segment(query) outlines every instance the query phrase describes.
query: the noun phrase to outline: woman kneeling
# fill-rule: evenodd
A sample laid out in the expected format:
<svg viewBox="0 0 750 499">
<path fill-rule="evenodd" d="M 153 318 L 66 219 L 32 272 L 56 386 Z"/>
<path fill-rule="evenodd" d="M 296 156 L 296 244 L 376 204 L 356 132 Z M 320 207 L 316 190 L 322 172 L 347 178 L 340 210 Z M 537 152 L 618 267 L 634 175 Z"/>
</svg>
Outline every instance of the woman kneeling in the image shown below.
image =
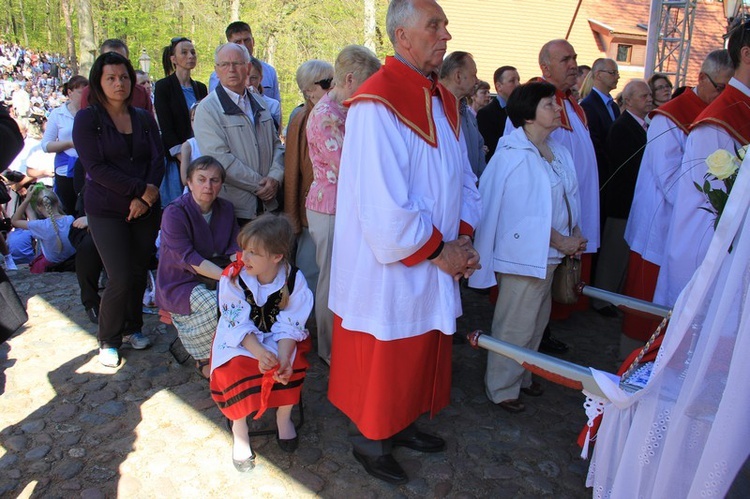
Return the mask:
<svg viewBox="0 0 750 499">
<path fill-rule="evenodd" d="M 156 300 L 159 307 L 170 312 L 172 321 L 186 350 L 196 361 L 196 367 L 204 378 L 208 378 L 208 361 L 211 345 L 218 321 L 218 311 L 216 299 L 216 285 L 225 266 L 229 264 L 229 255 L 234 255 L 239 248 L 236 241 L 239 230 L 235 217 L 233 205 L 228 201 L 218 198 L 226 175 L 222 165 L 211 156 L 201 156 L 191 163 L 187 170 L 187 183 L 189 191 L 176 199 L 165 208 L 161 224 L 161 238 L 160 259 L 157 273 Z"/>
</svg>

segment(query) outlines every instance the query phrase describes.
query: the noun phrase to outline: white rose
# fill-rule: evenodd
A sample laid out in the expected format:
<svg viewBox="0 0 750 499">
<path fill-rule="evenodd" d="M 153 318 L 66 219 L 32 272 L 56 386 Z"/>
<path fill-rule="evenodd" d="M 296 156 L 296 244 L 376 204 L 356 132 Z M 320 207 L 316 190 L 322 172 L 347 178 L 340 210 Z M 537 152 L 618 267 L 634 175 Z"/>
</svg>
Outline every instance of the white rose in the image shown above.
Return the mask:
<svg viewBox="0 0 750 499">
<path fill-rule="evenodd" d="M 744 160 L 748 147 L 748 145 L 746 145 L 738 149 L 737 154 L 738 157 L 740 161 Z"/>
<path fill-rule="evenodd" d="M 708 172 L 720 180 L 724 180 L 734 174 L 740 166 L 737 157 L 725 149 L 719 149 L 713 153 L 706 159 L 706 163 L 708 166 Z"/>
</svg>

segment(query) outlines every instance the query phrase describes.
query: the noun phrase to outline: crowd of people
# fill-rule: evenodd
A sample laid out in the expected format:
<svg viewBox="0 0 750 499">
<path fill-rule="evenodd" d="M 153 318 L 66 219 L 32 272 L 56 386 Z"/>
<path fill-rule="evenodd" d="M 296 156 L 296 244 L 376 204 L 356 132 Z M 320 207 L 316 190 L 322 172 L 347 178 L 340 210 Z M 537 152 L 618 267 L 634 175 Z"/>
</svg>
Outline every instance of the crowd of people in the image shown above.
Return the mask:
<svg viewBox="0 0 750 499">
<path fill-rule="evenodd" d="M 352 421 L 353 455 L 372 476 L 398 485 L 409 479 L 391 452 L 398 445 L 429 453 L 445 450 L 444 439 L 420 431 L 414 423 L 424 413 L 434 414 L 450 402 L 452 334 L 461 311 L 459 280 L 479 289 L 490 288 L 496 304 L 490 327 L 494 337 L 527 348 L 561 354 L 568 347 L 551 335 L 549 323 L 591 306 L 607 317 L 619 313 L 602 302 L 555 303 L 551 296 L 557 270 L 566 262 L 579 262 L 582 279 L 608 290 L 671 306 L 702 258 L 713 227 L 705 197 L 692 183 L 704 184 L 703 158 L 718 148 L 733 151 L 750 142 L 750 38 L 731 35 L 728 47 L 708 54 L 695 85 L 673 98 L 671 81 L 664 75 L 627 82 L 618 97 L 619 71 L 615 60 L 604 58 L 579 66 L 574 47 L 567 40 L 551 40 L 540 47 L 538 75 L 523 75 L 506 63 L 493 72 L 494 97 L 488 83 L 477 80 L 477 65 L 469 52 L 447 52 L 447 18 L 434 0 L 392 0 L 385 26 L 396 53 L 382 64 L 368 48 L 346 46 L 333 63 L 314 59 L 302 63 L 295 77 L 305 101 L 289 116 L 284 145 L 277 74 L 273 67 L 255 58 L 251 26 L 241 21 L 231 23 L 213 57 L 215 70 L 207 85 L 190 77 L 199 57 L 190 38 L 174 37 L 163 51 L 163 77 L 150 89 L 132 67 L 127 47 L 121 40 L 105 40 L 89 76 L 65 77 L 63 59 L 0 44 L 0 64 L 21 87 L 4 95 L 23 130 L 31 113 L 15 95 L 25 87 L 61 104 L 51 111 L 37 153 L 54 156 L 52 167 L 30 164 L 31 150 L 10 166 L 16 198 L 9 246 L 0 240 L 7 267 L 13 269 L 15 254 L 30 253 L 32 271 L 62 270 L 72 260 L 81 284 L 81 300 L 91 320 L 98 324 L 99 362 L 112 369 L 120 365 L 123 342 L 139 350 L 151 344 L 143 330 L 142 303 L 148 270 L 156 268 L 156 304 L 167 313 L 234 434 L 232 456 L 237 471 L 248 472 L 256 465 L 246 418 L 276 407 L 278 446 L 293 453 L 299 441 L 290 412 L 299 399 L 312 345 L 308 324 L 317 336 L 317 354 L 330 367 L 329 400 Z M 510 413 L 524 412 L 528 397 L 542 396 L 545 387 L 515 362 L 490 352 L 485 377 L 487 398 Z M 624 317 L 622 354 L 645 344 L 655 325 L 641 317 Z M 102 297 L 97 292 L 102 266 L 108 278 Z M 49 177 L 53 189 L 33 181 Z"/>
</svg>

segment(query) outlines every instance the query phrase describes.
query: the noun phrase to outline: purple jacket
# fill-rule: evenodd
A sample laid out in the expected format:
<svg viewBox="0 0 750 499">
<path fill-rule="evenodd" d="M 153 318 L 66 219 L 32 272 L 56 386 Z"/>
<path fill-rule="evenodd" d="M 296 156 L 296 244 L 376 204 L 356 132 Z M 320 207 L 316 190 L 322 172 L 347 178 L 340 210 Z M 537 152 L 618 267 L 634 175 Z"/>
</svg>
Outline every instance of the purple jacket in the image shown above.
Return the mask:
<svg viewBox="0 0 750 499">
<path fill-rule="evenodd" d="M 165 208 L 161 221 L 160 258 L 157 273 L 155 300 L 158 306 L 167 311 L 184 315 L 191 314 L 190 295 L 193 289 L 199 282 L 196 278 L 196 273 L 192 266 L 198 266 L 206 259 L 220 255 L 231 255 L 238 251 L 237 236 L 240 231 L 235 218 L 233 205 L 228 201 L 218 198 L 213 202 L 211 222 L 207 224 L 198 206 L 193 199 L 192 194 L 188 192 L 176 199 Z"/>
<path fill-rule="evenodd" d="M 147 183 L 160 186 L 164 172 L 164 156 L 162 143 L 157 125 L 152 115 L 141 110 L 138 116 L 134 107 L 129 107 L 132 124 L 133 152 L 131 156 L 126 140 L 116 128 L 109 115 L 103 108 L 91 106 L 76 113 L 72 134 L 74 144 L 87 175 L 87 180 L 84 198 L 85 210 L 88 215 L 107 218 L 126 218 L 129 212 L 129 206 L 132 199 L 140 196 L 145 192 Z"/>
</svg>

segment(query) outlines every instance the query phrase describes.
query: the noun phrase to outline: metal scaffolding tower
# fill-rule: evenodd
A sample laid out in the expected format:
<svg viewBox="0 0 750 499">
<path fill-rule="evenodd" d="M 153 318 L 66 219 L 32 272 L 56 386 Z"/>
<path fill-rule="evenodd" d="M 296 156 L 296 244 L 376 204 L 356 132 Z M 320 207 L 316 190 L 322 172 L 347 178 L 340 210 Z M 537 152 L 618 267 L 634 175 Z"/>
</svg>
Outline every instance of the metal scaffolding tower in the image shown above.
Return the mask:
<svg viewBox="0 0 750 499">
<path fill-rule="evenodd" d="M 645 78 L 657 71 L 671 76 L 676 88 L 684 85 L 688 66 L 690 47 L 695 15 L 696 0 L 651 0 L 651 5 L 646 56 Z"/>
</svg>

